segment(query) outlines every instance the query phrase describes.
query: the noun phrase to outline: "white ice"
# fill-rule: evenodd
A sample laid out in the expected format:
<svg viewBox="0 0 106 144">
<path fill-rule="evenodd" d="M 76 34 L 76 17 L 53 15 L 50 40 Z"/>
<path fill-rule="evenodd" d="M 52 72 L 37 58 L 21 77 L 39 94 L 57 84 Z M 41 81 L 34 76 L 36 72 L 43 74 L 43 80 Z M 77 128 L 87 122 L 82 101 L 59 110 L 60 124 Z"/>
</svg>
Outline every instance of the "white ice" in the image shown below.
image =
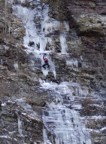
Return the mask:
<svg viewBox="0 0 106 144">
<path fill-rule="evenodd" d="M 19 115 L 18 118 L 18 131 L 21 137 L 22 135 L 23 137 L 22 130 L 22 122 Z"/>
<path fill-rule="evenodd" d="M 51 132 L 51 133 L 55 135 L 55 143 L 58 144 L 82 144 L 86 143 L 87 144 L 91 144 L 89 132 L 87 132 L 87 129 L 86 129 L 84 124 L 83 123 L 80 119 L 78 112 L 69 109 L 65 107 L 61 104 L 61 103 L 57 105 L 55 104 L 51 106 L 51 104 L 47 110 L 48 114 L 48 116 L 47 117 L 44 113 L 43 118 L 43 120 L 47 130 Z"/>
<path fill-rule="evenodd" d="M 18 62 L 15 62 L 14 65 L 15 70 L 18 70 L 19 68 Z"/>
<path fill-rule="evenodd" d="M 86 87 L 81 87 L 81 85 L 77 83 L 69 82 L 71 83 L 65 82 L 63 82 L 58 85 L 58 84 L 50 82 L 47 82 L 40 80 L 41 87 L 44 89 L 53 91 L 56 94 L 54 95 L 55 99 L 53 102 L 49 103 L 48 102 L 48 106 L 47 110 L 46 107 L 43 112 L 43 121 L 44 125 L 43 134 L 44 144 L 50 144 L 54 143 L 50 141 L 48 137 L 47 130 L 54 136 L 55 143 L 58 144 L 91 144 L 90 136 L 89 133 L 85 127 L 83 121 L 80 117 L 79 113 L 74 110 L 74 108 L 70 109 L 64 104 L 63 95 L 70 95 L 71 100 L 74 100 L 73 93 L 75 93 L 75 96 L 82 96 L 87 94 L 88 90 Z M 68 47 L 67 42 L 66 34 L 69 30 L 69 26 L 67 22 L 60 22 L 50 18 L 48 14 L 49 10 L 49 9 L 48 5 L 44 5 L 43 3 L 42 7 L 40 1 L 35 0 L 36 6 L 34 9 L 27 8 L 20 5 L 16 6 L 13 6 L 13 8 L 14 14 L 18 16 L 22 21 L 24 25 L 25 29 L 25 35 L 23 41 L 24 47 L 27 47 L 26 51 L 28 54 L 33 52 L 36 58 L 40 58 L 41 62 L 42 65 L 43 63 L 43 53 L 47 53 L 50 64 L 50 70 L 46 70 L 42 69 L 43 73 L 46 77 L 49 71 L 53 72 L 55 78 L 56 78 L 56 74 L 55 65 L 53 61 L 49 55 L 50 51 L 47 52 L 46 48 L 48 41 L 52 44 L 52 38 L 51 34 L 56 32 L 56 31 L 60 32 L 60 37 L 61 50 L 61 54 L 67 54 Z M 40 120 L 37 114 L 32 108 L 29 104 L 26 103 L 25 99 L 18 99 L 16 101 L 19 106 L 23 108 L 23 115 L 26 115 L 31 118 L 35 119 Z M 36 26 L 36 23 L 35 18 L 39 18 L 41 27 L 40 32 Z M 20 119 L 18 119 L 19 131 L 20 134 L 22 134 L 21 127 L 20 123 L 21 125 Z M 34 46 L 29 46 L 29 41 L 33 41 L 35 44 Z M 72 66 L 74 62 L 75 67 L 77 67 L 77 62 L 72 61 L 71 64 Z M 40 49 L 36 48 L 38 47 L 35 45 L 39 43 L 40 45 Z M 45 113 L 46 111 L 48 114 L 47 116 Z M 43 5 L 43 10 L 42 8 Z"/>
<path fill-rule="evenodd" d="M 37 113 L 32 109 L 31 105 L 28 104 L 25 99 L 22 98 L 18 99 L 17 99 L 13 101 L 17 102 L 18 105 L 23 108 L 23 109 L 25 113 L 22 114 L 25 115 L 31 119 L 35 119 L 39 121 L 41 121 L 41 120 Z"/>
<path fill-rule="evenodd" d="M 60 38 L 61 50 L 62 55 L 63 54 L 67 54 L 67 50 L 68 48 L 66 39 L 64 35 L 62 34 L 60 34 Z"/>
<path fill-rule="evenodd" d="M 14 14 L 18 16 L 22 20 L 26 31 L 26 35 L 24 37 L 24 46 L 27 48 L 26 51 L 28 54 L 32 52 L 35 56 L 36 58 L 40 58 L 41 59 L 41 63 L 43 63 L 43 61 L 42 57 L 44 53 L 48 53 L 46 54 L 50 55 L 48 54 L 52 52 L 50 51 L 46 51 L 45 49 L 48 42 L 52 43 L 51 42 L 51 38 L 49 38 L 45 37 L 45 33 L 42 33 L 42 31 L 38 34 L 36 26 L 34 22 L 34 18 L 38 16 L 42 17 L 41 18 L 41 23 L 45 24 L 42 26 L 45 26 L 47 22 L 48 18 L 49 20 L 48 13 L 48 6 L 44 11 L 44 13 L 42 13 L 42 11 L 37 12 L 37 8 L 33 9 L 33 10 L 29 8 L 29 9 L 20 5 L 17 6 L 13 6 L 13 8 Z M 56 75 L 55 66 L 50 57 L 48 57 L 49 61 L 50 67 L 50 71 L 53 72 L 54 77 L 56 78 Z M 42 68 L 42 71 L 45 76 L 47 76 L 49 71 L 49 70 L 46 70 Z M 35 45 L 32 47 L 33 46 L 29 46 L 29 42 L 30 42 L 33 41 Z M 40 44 L 40 49 L 37 48 L 37 44 Z"/>
<path fill-rule="evenodd" d="M 66 60 L 66 62 L 67 66 L 71 66 L 71 69 L 76 70 L 78 70 L 78 60 L 76 59 L 68 59 L 70 60 Z"/>
<path fill-rule="evenodd" d="M 63 82 L 58 85 L 58 84 L 51 82 L 51 83 L 43 81 L 40 80 L 41 85 L 44 89 L 48 89 L 56 92 L 58 94 L 56 95 L 55 93 L 55 102 L 48 104 L 48 106 L 47 110 L 44 110 L 43 121 L 47 130 L 51 132 L 54 136 L 55 134 L 55 143 L 58 144 L 82 144 L 86 143 L 87 144 L 91 144 L 90 136 L 89 133 L 85 127 L 85 126 L 82 119 L 80 117 L 79 113 L 74 110 L 74 107 L 76 110 L 76 108 L 80 109 L 82 107 L 79 105 L 73 105 L 73 109 L 70 109 L 66 107 L 63 103 L 63 97 L 60 95 L 66 94 L 64 95 L 68 94 L 72 95 L 72 93 L 70 89 L 70 87 L 74 86 L 75 88 L 75 85 L 78 89 L 79 90 L 80 85 L 77 83 L 73 83 Z M 48 115 L 45 115 L 45 111 L 47 111 Z M 70 97 L 72 101 L 73 98 L 74 97 Z M 49 140 L 48 139 L 47 136 L 45 139 Z M 45 132 L 46 134 L 46 131 Z"/>
</svg>

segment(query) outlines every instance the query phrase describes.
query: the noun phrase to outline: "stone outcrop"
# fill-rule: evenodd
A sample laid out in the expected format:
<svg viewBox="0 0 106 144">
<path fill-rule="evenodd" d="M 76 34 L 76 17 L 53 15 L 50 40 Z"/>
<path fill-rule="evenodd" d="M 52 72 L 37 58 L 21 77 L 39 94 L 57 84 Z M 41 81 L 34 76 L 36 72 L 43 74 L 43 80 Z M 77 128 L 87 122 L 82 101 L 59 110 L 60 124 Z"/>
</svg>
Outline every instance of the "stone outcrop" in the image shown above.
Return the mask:
<svg viewBox="0 0 106 144">
<path fill-rule="evenodd" d="M 86 86 L 89 87 L 89 91 L 93 90 L 99 93 L 100 95 L 100 99 L 99 101 L 92 98 L 82 99 L 82 108 L 81 115 L 84 116 L 84 115 L 89 116 L 100 115 L 105 116 L 106 114 L 105 100 L 101 100 L 104 99 L 106 94 L 106 45 L 105 47 L 106 41 L 106 2 L 102 0 L 80 0 L 74 1 L 76 0 L 57 1 L 59 0 L 53 1 L 51 0 L 48 2 L 51 8 L 50 15 L 52 17 L 57 19 L 58 20 L 66 20 L 69 22 L 70 26 L 70 30 L 69 35 L 67 39 L 70 56 L 73 61 L 77 60 L 78 61 L 77 65 L 73 65 L 73 66 L 72 70 L 69 65 L 67 65 L 65 61 L 66 57 L 60 58 L 56 56 L 54 58 L 56 62 L 57 67 L 57 76 L 59 79 L 59 81 L 63 81 L 68 80 L 77 81 L 81 84 Z M 105 134 L 101 132 L 97 133 L 98 132 L 91 132 L 93 139 L 93 143 L 95 144 L 97 143 L 104 144 L 106 139 Z M 105 126 L 104 121 L 106 120 L 102 119 L 99 125 L 100 127 L 94 125 L 94 123 L 98 123 L 98 120 L 93 119 L 89 119 L 88 122 L 87 127 L 93 130 L 96 129 L 100 129 L 104 127 Z M 60 69 L 62 70 L 60 74 Z M 61 6 L 61 11 L 60 9 Z M 65 11 L 66 13 L 63 12 Z"/>
<path fill-rule="evenodd" d="M 5 3 L 5 1 L 4 0 L 0 0 L 0 118 L 0 124 L 1 122 L 0 129 L 0 143 L 14 143 L 18 144 L 23 142 L 30 143 L 36 140 L 39 143 L 41 143 L 43 135 L 42 131 L 43 127 L 43 125 L 41 115 L 42 108 L 44 107 L 46 99 L 48 99 L 47 96 L 48 98 L 47 92 L 45 92 L 39 89 L 39 83 L 37 79 L 36 73 L 32 71 L 30 71 L 29 61 L 29 57 L 24 50 L 26 48 L 22 46 L 23 40 L 23 38 L 25 34 L 25 30 L 23 26 L 22 21 L 14 15 L 12 13 L 12 8 L 10 3 Z M 23 135 L 23 134 L 27 136 L 24 140 Z M 40 93 L 41 97 L 38 96 Z M 23 100 L 21 99 L 23 96 Z"/>
<path fill-rule="evenodd" d="M 58 20 L 63 21 L 63 20 L 67 20 L 69 15 L 67 14 L 69 14 L 66 6 L 66 1 L 62 0 L 64 1 L 56 0 L 43 0 L 41 1 L 47 4 L 49 4 L 50 7 L 49 16 Z"/>
</svg>

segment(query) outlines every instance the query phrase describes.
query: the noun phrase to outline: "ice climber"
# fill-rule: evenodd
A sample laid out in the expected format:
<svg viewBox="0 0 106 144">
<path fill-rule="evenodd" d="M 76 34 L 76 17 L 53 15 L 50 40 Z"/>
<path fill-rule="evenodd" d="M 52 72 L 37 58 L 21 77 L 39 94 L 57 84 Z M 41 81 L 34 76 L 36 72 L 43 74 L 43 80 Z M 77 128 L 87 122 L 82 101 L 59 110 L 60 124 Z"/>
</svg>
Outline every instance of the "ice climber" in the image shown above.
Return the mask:
<svg viewBox="0 0 106 144">
<path fill-rule="evenodd" d="M 47 56 L 45 53 L 43 56 L 44 64 L 41 66 L 45 69 L 50 67 Z"/>
</svg>

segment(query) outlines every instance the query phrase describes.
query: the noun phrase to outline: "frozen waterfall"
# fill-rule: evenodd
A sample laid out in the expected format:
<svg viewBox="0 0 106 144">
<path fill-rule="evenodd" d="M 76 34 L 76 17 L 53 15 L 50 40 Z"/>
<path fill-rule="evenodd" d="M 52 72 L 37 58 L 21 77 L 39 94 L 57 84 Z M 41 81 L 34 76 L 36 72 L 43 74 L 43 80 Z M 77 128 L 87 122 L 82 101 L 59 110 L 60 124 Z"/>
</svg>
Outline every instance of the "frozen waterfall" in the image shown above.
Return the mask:
<svg viewBox="0 0 106 144">
<path fill-rule="evenodd" d="M 65 95 L 70 96 L 71 100 L 70 99 L 68 100 L 74 102 L 74 96 L 73 98 L 72 92 L 73 84 L 76 88 L 77 89 L 73 89 L 77 96 L 79 91 L 80 94 L 80 88 L 79 84 L 70 83 L 66 82 L 59 84 L 47 82 L 41 80 L 40 82 L 43 89 L 50 90 L 54 93 L 55 96 L 53 97 L 54 101 L 50 103 L 48 103 L 46 108 L 43 111 L 43 121 L 44 125 L 43 134 L 44 143 L 42 144 L 91 144 L 90 136 L 84 124 L 84 121 L 82 121 L 79 114 L 74 108 L 70 109 L 65 103 L 64 101 L 64 97 Z M 43 64 L 43 53 L 47 53 L 50 65 L 50 70 L 49 69 L 47 70 L 41 69 L 44 75 L 47 76 L 49 72 L 49 71 L 51 71 L 56 79 L 56 75 L 55 64 L 50 55 L 50 54 L 54 52 L 54 50 L 46 50 L 46 47 L 48 42 L 52 44 L 53 44 L 52 33 L 58 30 L 60 33 L 59 37 L 60 41 L 61 50 L 61 54 L 67 54 L 68 47 L 66 38 L 66 34 L 64 34 L 64 32 L 68 33 L 69 29 L 68 23 L 66 22 L 60 22 L 53 19 L 48 16 L 49 6 L 44 4 L 39 0 L 33 0 L 33 1 L 36 5 L 34 9 L 33 9 L 29 7 L 23 7 L 21 4 L 25 2 L 26 1 L 19 1 L 21 2 L 20 5 L 14 5 L 13 6 L 13 10 L 15 15 L 21 19 L 24 25 L 26 33 L 23 39 L 23 44 L 25 48 L 26 46 L 26 53 L 33 53 L 35 57 L 41 60 L 41 64 Z M 20 118 L 18 118 L 18 128 L 20 135 L 22 135 L 21 124 Z M 73 61 L 69 62 L 66 63 L 72 66 L 74 62 L 74 64 L 77 68 L 77 62 Z M 29 46 L 29 42 L 33 42 L 33 46 Z M 51 139 L 48 135 L 49 132 L 51 135 Z M 61 33 L 61 24 L 63 28 Z"/>
</svg>

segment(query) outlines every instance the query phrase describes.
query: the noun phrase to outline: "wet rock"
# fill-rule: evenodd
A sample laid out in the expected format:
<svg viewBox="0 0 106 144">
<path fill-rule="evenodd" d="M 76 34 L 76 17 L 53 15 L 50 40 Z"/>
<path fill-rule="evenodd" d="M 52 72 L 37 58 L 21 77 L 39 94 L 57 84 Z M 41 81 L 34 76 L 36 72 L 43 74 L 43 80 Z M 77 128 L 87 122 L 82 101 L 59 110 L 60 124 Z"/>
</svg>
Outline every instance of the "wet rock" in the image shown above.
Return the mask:
<svg viewBox="0 0 106 144">
<path fill-rule="evenodd" d="M 30 41 L 29 44 L 29 46 L 34 46 L 35 45 L 33 41 Z"/>
<path fill-rule="evenodd" d="M 96 34 L 97 36 L 101 36 L 105 35 L 105 33 L 102 23 L 104 23 L 104 21 L 102 21 L 102 17 L 95 15 L 83 15 L 85 16 L 80 16 L 79 20 L 77 19 L 78 20 L 77 23 L 79 27 L 79 34 L 82 35 L 91 36 Z"/>
</svg>

